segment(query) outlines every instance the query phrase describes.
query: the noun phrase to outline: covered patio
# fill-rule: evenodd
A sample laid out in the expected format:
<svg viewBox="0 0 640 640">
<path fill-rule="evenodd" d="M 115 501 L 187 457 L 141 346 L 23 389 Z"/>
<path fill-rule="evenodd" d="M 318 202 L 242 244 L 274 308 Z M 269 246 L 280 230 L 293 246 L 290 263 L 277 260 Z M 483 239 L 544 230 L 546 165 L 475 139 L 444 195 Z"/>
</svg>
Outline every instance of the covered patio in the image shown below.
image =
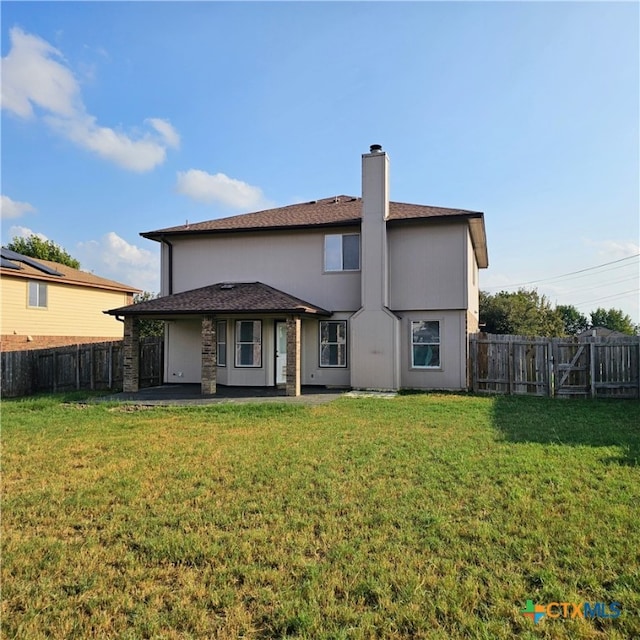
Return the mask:
<svg viewBox="0 0 640 640">
<path fill-rule="evenodd" d="M 146 318 L 173 321 L 183 319 L 200 320 L 200 396 L 213 396 L 217 394 L 218 342 L 216 334 L 217 320 L 232 317 L 282 317 L 286 323 L 286 372 L 284 390 L 286 396 L 301 396 L 301 321 L 303 317 L 329 317 L 331 312 L 259 282 L 247 283 L 223 282 L 114 309 L 104 312 L 124 320 L 124 354 L 123 393 L 137 393 L 139 389 L 139 337 L 138 318 Z"/>
</svg>

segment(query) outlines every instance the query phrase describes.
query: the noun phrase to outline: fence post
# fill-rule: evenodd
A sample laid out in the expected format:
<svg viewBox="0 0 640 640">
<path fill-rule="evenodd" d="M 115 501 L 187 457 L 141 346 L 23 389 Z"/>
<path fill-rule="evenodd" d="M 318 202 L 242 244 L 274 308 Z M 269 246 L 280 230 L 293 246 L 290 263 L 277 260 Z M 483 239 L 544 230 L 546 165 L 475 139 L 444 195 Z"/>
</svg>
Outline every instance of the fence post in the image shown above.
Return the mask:
<svg viewBox="0 0 640 640">
<path fill-rule="evenodd" d="M 514 356 L 513 341 L 508 341 L 507 364 L 508 388 L 508 394 L 511 395 L 513 394 L 515 371 L 514 362 Z"/>
<path fill-rule="evenodd" d="M 57 391 L 57 368 L 58 370 L 57 363 L 57 351 L 53 350 L 53 359 L 52 357 L 53 365 L 53 392 L 56 393 Z"/>
<path fill-rule="evenodd" d="M 478 351 L 477 334 L 471 338 L 471 355 L 472 359 L 471 374 L 472 378 L 471 383 L 472 392 L 477 392 L 478 382 L 477 384 L 478 374 Z"/>
<path fill-rule="evenodd" d="M 76 346 L 76 360 L 75 364 L 76 390 L 80 390 L 80 345 L 79 342 Z"/>
<path fill-rule="evenodd" d="M 94 370 L 95 366 L 95 358 L 94 343 L 91 343 L 89 352 L 90 358 L 89 357 L 90 363 L 90 389 L 93 390 L 95 389 L 95 374 Z"/>
<path fill-rule="evenodd" d="M 549 339 L 548 344 L 548 367 L 549 389 L 549 397 L 554 397 L 555 393 L 554 365 L 555 361 L 555 345 L 553 339 Z"/>
<path fill-rule="evenodd" d="M 112 387 L 113 372 L 112 368 L 113 352 L 113 342 L 110 341 L 108 351 L 108 388 L 111 389 Z"/>
<path fill-rule="evenodd" d="M 589 369 L 590 381 L 590 397 L 592 398 L 596 397 L 595 374 L 596 373 L 595 366 L 595 342 L 589 342 L 589 353 L 590 365 Z"/>
<path fill-rule="evenodd" d="M 639 343 L 635 345 L 637 353 L 636 361 L 638 369 L 637 371 L 638 383 L 638 396 L 637 396 L 640 400 L 640 341 Z"/>
</svg>

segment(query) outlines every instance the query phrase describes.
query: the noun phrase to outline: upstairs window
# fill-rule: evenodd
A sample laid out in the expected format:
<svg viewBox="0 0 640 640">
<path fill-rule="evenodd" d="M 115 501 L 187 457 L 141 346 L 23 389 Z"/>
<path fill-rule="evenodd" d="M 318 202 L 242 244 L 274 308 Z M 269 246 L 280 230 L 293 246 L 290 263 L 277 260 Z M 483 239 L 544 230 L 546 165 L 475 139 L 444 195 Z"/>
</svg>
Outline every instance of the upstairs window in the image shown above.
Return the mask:
<svg viewBox="0 0 640 640">
<path fill-rule="evenodd" d="M 326 272 L 349 271 L 356 271 L 360 269 L 360 234 L 330 234 L 325 236 L 324 251 L 324 268 Z"/>
<path fill-rule="evenodd" d="M 347 330 L 347 322 L 343 320 L 339 321 L 320 321 L 320 367 L 347 367 L 347 346 L 346 342 Z"/>
<path fill-rule="evenodd" d="M 411 366 L 414 368 L 440 368 L 440 321 L 411 321 L 412 359 Z"/>
<path fill-rule="evenodd" d="M 47 284 L 42 282 L 28 282 L 28 307 L 47 308 Z"/>
<path fill-rule="evenodd" d="M 235 361 L 236 367 L 261 367 L 261 357 L 262 353 L 261 336 L 262 332 L 261 321 L 236 321 L 236 352 Z"/>
</svg>

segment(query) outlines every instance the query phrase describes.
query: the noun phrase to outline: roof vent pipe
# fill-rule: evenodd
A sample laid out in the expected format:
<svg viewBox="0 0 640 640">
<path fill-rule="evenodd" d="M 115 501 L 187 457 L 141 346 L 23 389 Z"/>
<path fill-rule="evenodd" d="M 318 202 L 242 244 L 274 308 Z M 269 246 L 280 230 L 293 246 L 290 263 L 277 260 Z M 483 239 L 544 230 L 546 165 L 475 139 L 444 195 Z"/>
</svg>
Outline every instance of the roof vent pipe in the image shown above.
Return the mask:
<svg viewBox="0 0 640 640">
<path fill-rule="evenodd" d="M 382 145 L 378 144 L 372 144 L 374 145 L 370 145 L 370 153 L 382 153 Z"/>
</svg>

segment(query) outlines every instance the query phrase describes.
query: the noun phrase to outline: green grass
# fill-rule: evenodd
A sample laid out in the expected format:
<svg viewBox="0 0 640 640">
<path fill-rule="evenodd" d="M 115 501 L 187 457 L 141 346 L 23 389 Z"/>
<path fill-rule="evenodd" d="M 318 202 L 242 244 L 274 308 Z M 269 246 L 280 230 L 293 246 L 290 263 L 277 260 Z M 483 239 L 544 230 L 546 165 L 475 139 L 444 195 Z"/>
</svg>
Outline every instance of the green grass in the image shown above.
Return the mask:
<svg viewBox="0 0 640 640">
<path fill-rule="evenodd" d="M 35 640 L 42 638 L 277 638 L 592 639 L 640 637 L 640 403 L 632 401 L 571 401 L 427 394 L 402 396 L 395 399 L 345 399 L 317 407 L 277 404 L 141 409 L 113 405 L 73 404 L 57 396 L 3 402 L 2 637 Z M 598 601 L 622 603 L 623 614 L 617 620 L 544 620 L 535 626 L 520 613 L 528 598 L 537 603 Z"/>
</svg>

